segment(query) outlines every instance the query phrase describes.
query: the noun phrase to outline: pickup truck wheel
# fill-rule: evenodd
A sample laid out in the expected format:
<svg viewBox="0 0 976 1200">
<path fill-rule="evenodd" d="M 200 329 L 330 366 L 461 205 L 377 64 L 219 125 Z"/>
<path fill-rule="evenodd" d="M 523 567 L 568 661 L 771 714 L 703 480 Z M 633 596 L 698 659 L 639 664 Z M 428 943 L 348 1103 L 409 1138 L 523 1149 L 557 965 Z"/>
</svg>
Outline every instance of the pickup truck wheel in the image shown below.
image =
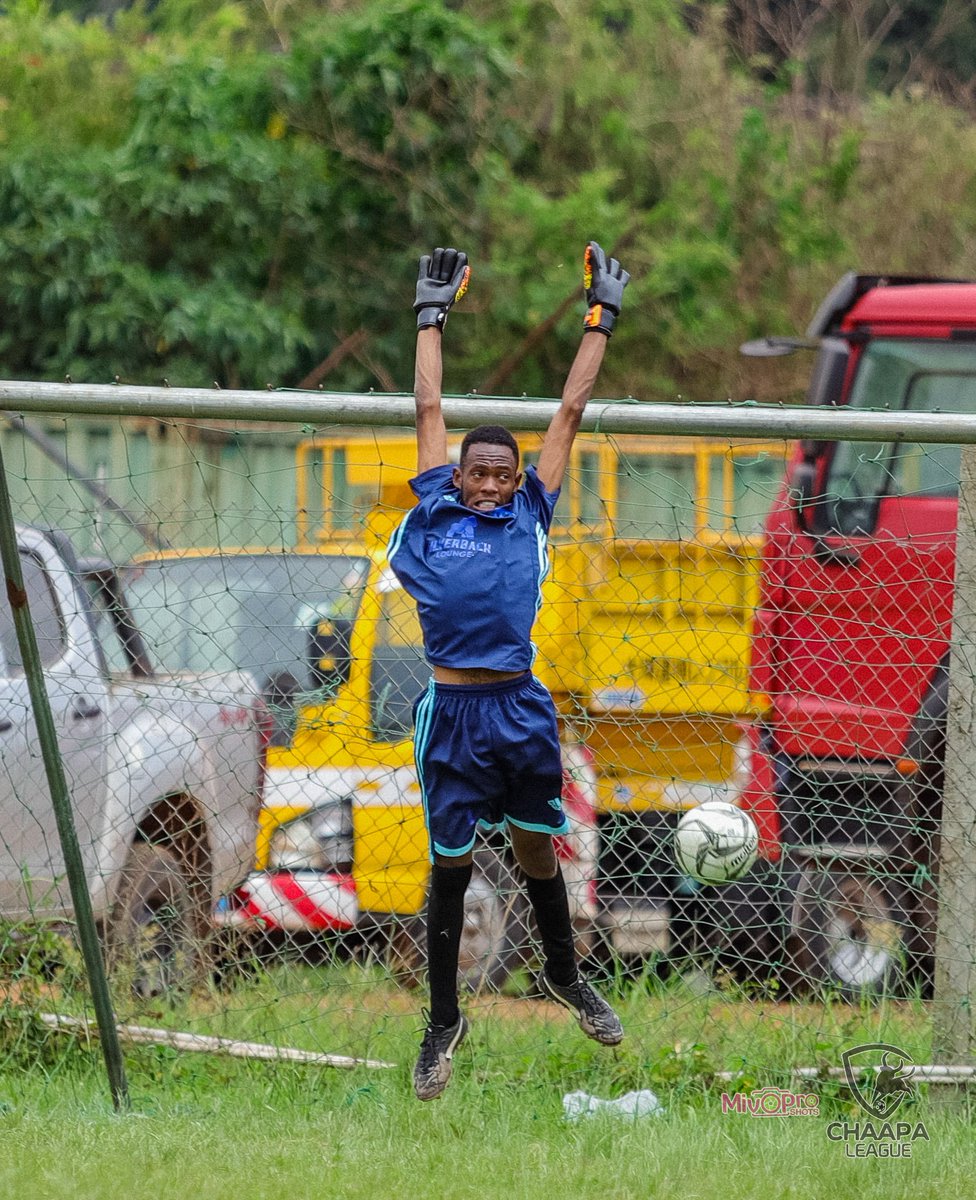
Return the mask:
<svg viewBox="0 0 976 1200">
<path fill-rule="evenodd" d="M 206 948 L 192 873 L 168 848 L 147 843 L 135 843 L 130 850 L 106 933 L 108 965 L 114 979 L 129 986 L 137 998 L 144 999 L 187 988 L 199 979 L 206 959 Z"/>
<path fill-rule="evenodd" d="M 807 867 L 802 871 L 793 903 L 787 950 L 793 970 L 807 987 L 829 987 L 852 999 L 892 994 L 903 978 L 906 954 L 904 925 L 890 891 L 880 881 L 862 873 Z"/>
</svg>

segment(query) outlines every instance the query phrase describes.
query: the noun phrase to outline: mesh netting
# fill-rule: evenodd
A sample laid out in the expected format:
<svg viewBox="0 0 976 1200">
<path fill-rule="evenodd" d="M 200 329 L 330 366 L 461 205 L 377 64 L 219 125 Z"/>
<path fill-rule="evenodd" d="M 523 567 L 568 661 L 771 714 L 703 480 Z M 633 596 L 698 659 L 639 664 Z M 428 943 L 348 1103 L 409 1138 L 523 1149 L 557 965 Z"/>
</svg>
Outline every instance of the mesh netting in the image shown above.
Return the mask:
<svg viewBox="0 0 976 1200">
<path fill-rule="evenodd" d="M 930 1050 L 946 729 L 958 448 L 839 443 L 831 454 L 824 495 L 797 525 L 797 506 L 781 486 L 791 447 L 779 442 L 580 435 L 550 537 L 551 567 L 535 632 L 536 670 L 560 712 L 568 834 L 557 841 L 580 953 L 589 975 L 621 1005 L 634 1046 L 620 1077 L 651 1061 L 658 1084 L 701 1078 L 755 1081 L 759 1068 L 822 1067 L 844 1039 L 893 1043 L 923 1062 Z M 26 590 L 123 1039 L 227 1053 L 230 1040 L 358 1061 L 390 1058 L 393 1028 L 415 1028 L 424 998 L 422 932 L 430 858 L 411 742 L 412 704 L 429 679 L 415 609 L 385 562 L 386 541 L 409 505 L 416 450 L 411 433 L 77 417 L 13 423 L 2 436 Z M 54 1074 L 86 1041 L 90 1003 L 13 622 L 4 605 L 0 878 L 0 1073 L 43 1061 Z M 559 1012 L 533 994 L 539 947 L 517 869 L 503 835 L 478 842 L 462 943 L 461 982 L 470 1012 L 509 1015 L 518 1027 L 517 1052 L 497 1036 L 481 1049 L 494 1061 L 546 1050 Z M 718 799 L 749 810 L 759 832 L 759 859 L 745 876 L 721 887 L 701 883 L 675 865 L 674 828 L 687 809 Z M 538 455 L 539 436 L 518 436 L 526 462 Z"/>
</svg>

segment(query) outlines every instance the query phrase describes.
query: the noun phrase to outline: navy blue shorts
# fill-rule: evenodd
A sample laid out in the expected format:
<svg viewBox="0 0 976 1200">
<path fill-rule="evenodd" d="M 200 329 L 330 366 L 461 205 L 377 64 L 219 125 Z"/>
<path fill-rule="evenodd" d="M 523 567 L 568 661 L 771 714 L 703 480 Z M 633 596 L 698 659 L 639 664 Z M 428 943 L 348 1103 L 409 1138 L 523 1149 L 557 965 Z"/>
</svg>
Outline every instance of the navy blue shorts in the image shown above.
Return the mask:
<svg viewBox="0 0 976 1200">
<path fill-rule="evenodd" d="M 414 704 L 414 749 L 432 855 L 455 857 L 467 853 L 474 845 L 477 827 L 500 828 L 507 822 L 525 829 L 554 835 L 567 833 L 571 829 L 561 806 L 562 774 L 556 712 L 549 692 L 529 673 L 517 678 L 487 685 L 447 685 L 431 680 L 427 690 Z"/>
</svg>

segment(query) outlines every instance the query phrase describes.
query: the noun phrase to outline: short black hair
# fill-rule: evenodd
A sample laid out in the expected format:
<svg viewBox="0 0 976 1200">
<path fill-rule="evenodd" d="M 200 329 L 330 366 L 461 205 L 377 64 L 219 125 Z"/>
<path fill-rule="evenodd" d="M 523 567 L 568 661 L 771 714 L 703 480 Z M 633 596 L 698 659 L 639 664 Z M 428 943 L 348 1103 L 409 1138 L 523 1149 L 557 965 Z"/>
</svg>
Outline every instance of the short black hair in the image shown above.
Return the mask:
<svg viewBox="0 0 976 1200">
<path fill-rule="evenodd" d="M 462 466 L 470 446 L 477 444 L 482 444 L 506 446 L 513 452 L 517 468 L 519 464 L 519 450 L 516 440 L 510 431 L 503 427 L 495 425 L 482 425 L 468 432 L 462 442 L 460 454 L 460 462 Z"/>
</svg>

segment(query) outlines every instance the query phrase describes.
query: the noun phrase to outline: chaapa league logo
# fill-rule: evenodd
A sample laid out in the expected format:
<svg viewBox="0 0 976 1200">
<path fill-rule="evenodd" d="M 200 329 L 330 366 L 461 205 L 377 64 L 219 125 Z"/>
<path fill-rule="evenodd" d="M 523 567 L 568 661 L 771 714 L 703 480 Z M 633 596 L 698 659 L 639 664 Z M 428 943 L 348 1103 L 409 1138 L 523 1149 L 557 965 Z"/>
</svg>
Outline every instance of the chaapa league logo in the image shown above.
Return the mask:
<svg viewBox="0 0 976 1200">
<path fill-rule="evenodd" d="M 907 1052 L 889 1043 L 876 1042 L 855 1046 L 843 1052 L 842 1063 L 847 1085 L 857 1105 L 870 1119 L 864 1122 L 841 1120 L 831 1121 L 826 1127 L 826 1136 L 831 1142 L 843 1143 L 845 1157 L 853 1159 L 877 1158 L 894 1159 L 911 1159 L 914 1155 L 914 1142 L 931 1140 L 924 1123 L 917 1120 L 891 1120 L 905 1100 L 912 1101 L 916 1098 L 913 1082 L 916 1066 Z"/>
<path fill-rule="evenodd" d="M 842 1062 L 847 1083 L 858 1106 L 869 1115 L 879 1120 L 888 1120 L 907 1097 L 914 1095 L 912 1082 L 915 1066 L 909 1055 L 899 1048 L 887 1043 L 871 1043 L 850 1048 L 843 1053 Z M 865 1080 L 865 1073 L 877 1067 L 873 1085 Z"/>
</svg>

